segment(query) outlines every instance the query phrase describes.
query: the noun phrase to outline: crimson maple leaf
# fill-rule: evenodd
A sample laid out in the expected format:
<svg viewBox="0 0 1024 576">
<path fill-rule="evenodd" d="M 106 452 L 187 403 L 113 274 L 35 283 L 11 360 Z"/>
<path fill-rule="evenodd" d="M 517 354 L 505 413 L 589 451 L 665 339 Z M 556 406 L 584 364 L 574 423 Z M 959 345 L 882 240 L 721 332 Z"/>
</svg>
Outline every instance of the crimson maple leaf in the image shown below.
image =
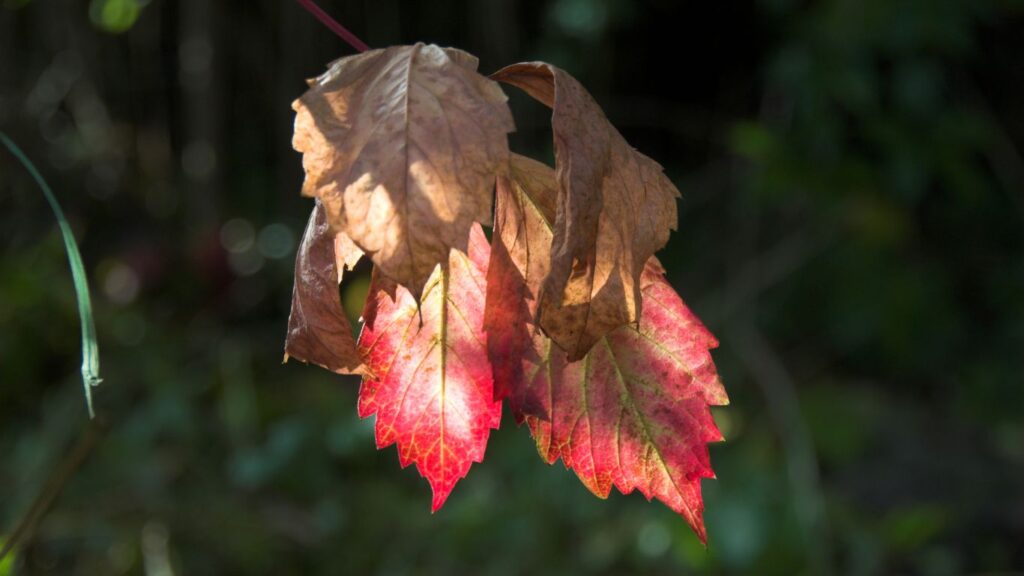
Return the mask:
<svg viewBox="0 0 1024 576">
<path fill-rule="evenodd" d="M 541 455 L 551 464 L 560 458 L 595 495 L 606 498 L 613 484 L 625 495 L 637 489 L 649 500 L 656 497 L 685 518 L 701 540 L 706 543 L 700 479 L 714 478 L 707 443 L 724 440 L 714 421 L 708 406 L 729 404 L 708 351 L 719 344 L 668 284 L 658 263 L 652 259 L 640 278 L 645 303 L 638 327 L 624 326 L 605 336 L 580 362 L 566 363 L 560 352 L 547 345 L 545 385 L 549 396 L 540 398 L 545 417 L 529 415 L 525 416 Z"/>
<path fill-rule="evenodd" d="M 702 540 L 706 542 L 700 479 L 714 477 L 706 443 L 723 440 L 708 407 L 729 403 L 709 353 L 718 343 L 669 285 L 656 258 L 648 261 L 640 282 L 645 303 L 638 325 L 623 326 L 602 337 L 580 362 L 568 362 L 566 354 L 532 324 L 547 263 L 534 253 L 550 245 L 553 232 L 552 208 L 557 187 L 554 170 L 540 163 L 515 155 L 509 176 L 499 179 L 494 242 L 489 268 L 487 309 L 485 319 L 489 349 L 494 364 L 499 395 L 508 396 L 517 419 L 527 421 L 542 457 L 551 464 L 560 458 L 597 497 L 606 498 L 613 484 L 626 494 L 638 489 L 649 499 L 657 497 L 686 519 Z"/>
<path fill-rule="evenodd" d="M 364 314 L 365 323 L 357 345 L 373 377 L 364 377 L 359 396 L 359 416 L 376 415 L 376 438 L 378 449 L 397 443 L 402 468 L 414 462 L 421 475 L 428 479 L 433 491 L 432 510 L 439 510 L 457 482 L 467 474 L 472 463 L 482 461 L 490 429 L 499 427 L 502 405 L 493 399 L 492 371 L 487 356 L 483 331 L 484 279 L 490 250 L 479 224 L 471 229 L 468 254 L 452 249 L 447 267 L 438 266 L 426 283 L 419 307 L 409 291 L 375 272 Z"/>
</svg>

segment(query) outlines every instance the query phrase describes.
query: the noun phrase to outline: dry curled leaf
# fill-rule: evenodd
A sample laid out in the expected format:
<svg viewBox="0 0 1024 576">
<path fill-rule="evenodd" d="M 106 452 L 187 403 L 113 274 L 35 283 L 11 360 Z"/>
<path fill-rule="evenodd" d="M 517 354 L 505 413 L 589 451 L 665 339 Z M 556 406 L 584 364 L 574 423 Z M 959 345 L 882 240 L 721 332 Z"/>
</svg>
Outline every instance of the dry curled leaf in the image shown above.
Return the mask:
<svg viewBox="0 0 1024 576">
<path fill-rule="evenodd" d="M 364 374 L 363 364 L 357 349 L 351 326 L 340 301 L 339 285 L 344 269 L 351 269 L 363 254 L 344 234 L 330 231 L 322 204 L 318 201 L 310 217 L 296 257 L 294 289 L 285 347 L 285 362 L 291 357 L 307 363 L 312 363 L 341 374 Z"/>
<path fill-rule="evenodd" d="M 571 361 L 580 359 L 603 335 L 620 326 L 638 321 L 641 311 L 640 277 L 647 260 L 665 244 L 677 221 L 676 198 L 680 195 L 655 161 L 635 151 L 609 122 L 600 108 L 580 83 L 563 70 L 546 63 L 520 63 L 502 69 L 492 75 L 494 79 L 517 86 L 552 109 L 557 179 L 560 189 L 554 223 L 554 235 L 549 272 L 539 296 L 538 322 L 551 339 L 567 352 Z"/>
<path fill-rule="evenodd" d="M 437 263 L 446 263 L 451 247 L 465 251 L 472 223 L 491 223 L 492 192 L 496 175 L 505 170 L 508 157 L 507 133 L 514 129 L 506 97 L 496 83 L 476 73 L 477 59 L 462 51 L 418 43 L 370 51 L 333 62 L 327 73 L 310 82 L 311 88 L 292 105 L 297 112 L 293 145 L 302 154 L 306 176 L 302 193 L 322 199 L 332 228 L 345 233 L 372 259 L 381 273 L 409 289 L 417 299 Z"/>
<path fill-rule="evenodd" d="M 473 225 L 467 254 L 452 249 L 447 268 L 437 266 L 426 286 L 418 308 L 410 292 L 375 273 L 364 315 L 365 324 L 359 339 L 359 349 L 375 377 L 364 378 L 359 397 L 359 416 L 376 415 L 375 431 L 378 449 L 397 443 L 401 466 L 414 463 L 433 489 L 432 510 L 439 510 L 457 482 L 466 475 L 472 463 L 482 460 L 490 430 L 500 425 L 501 403 L 494 401 L 492 375 L 483 332 L 484 285 L 489 248 L 481 227 Z"/>
</svg>

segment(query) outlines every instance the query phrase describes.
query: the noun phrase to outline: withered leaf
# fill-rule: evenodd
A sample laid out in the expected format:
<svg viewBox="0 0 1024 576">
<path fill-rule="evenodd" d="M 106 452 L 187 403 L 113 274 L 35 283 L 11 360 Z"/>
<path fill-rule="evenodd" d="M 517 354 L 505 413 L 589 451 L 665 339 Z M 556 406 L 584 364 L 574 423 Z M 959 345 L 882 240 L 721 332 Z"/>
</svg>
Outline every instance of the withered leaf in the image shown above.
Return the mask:
<svg viewBox="0 0 1024 576">
<path fill-rule="evenodd" d="M 342 233 L 335 233 L 328 227 L 326 212 L 321 202 L 317 201 L 308 223 L 296 256 L 294 288 L 285 346 L 285 361 L 292 357 L 304 362 L 315 364 L 335 372 L 345 374 L 366 374 L 365 369 L 357 349 L 351 326 L 340 301 L 339 284 L 343 270 L 352 268 L 363 253 Z"/>
<path fill-rule="evenodd" d="M 302 154 L 306 176 L 302 193 L 322 199 L 332 228 L 346 233 L 375 263 L 380 272 L 410 290 L 417 301 L 427 280 L 438 263 L 446 264 L 451 247 L 465 252 L 472 223 L 491 223 L 491 198 L 496 175 L 506 169 L 508 154 L 507 133 L 515 129 L 505 96 L 497 84 L 476 72 L 477 59 L 462 51 L 418 43 L 370 51 L 333 62 L 328 72 L 312 81 L 310 90 L 292 105 L 297 112 L 293 145 Z"/>
<path fill-rule="evenodd" d="M 622 325 L 639 321 L 641 305 L 640 277 L 647 260 L 665 244 L 677 220 L 676 199 L 680 194 L 655 161 L 635 151 L 609 122 L 600 108 L 580 83 L 564 71 L 547 63 L 516 63 L 493 74 L 491 78 L 517 86 L 551 108 L 558 184 L 560 189 L 556 209 L 549 271 L 539 295 L 538 323 L 554 342 L 568 353 L 570 361 L 580 360 L 602 336 Z"/>
<path fill-rule="evenodd" d="M 335 259 L 335 266 L 338 273 L 339 284 L 344 270 L 352 270 L 363 255 L 362 250 L 343 232 L 334 233 L 334 242 L 333 246 Z M 321 203 L 317 201 L 318 210 L 323 211 Z M 326 215 L 324 214 L 324 222 L 326 222 Z"/>
</svg>

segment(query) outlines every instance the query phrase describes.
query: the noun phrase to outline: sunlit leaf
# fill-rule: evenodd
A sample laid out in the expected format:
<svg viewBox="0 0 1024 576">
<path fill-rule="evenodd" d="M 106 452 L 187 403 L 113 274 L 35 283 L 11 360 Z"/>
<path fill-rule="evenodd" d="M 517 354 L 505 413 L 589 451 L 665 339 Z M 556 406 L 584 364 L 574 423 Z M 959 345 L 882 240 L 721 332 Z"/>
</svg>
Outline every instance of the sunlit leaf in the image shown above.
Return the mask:
<svg viewBox="0 0 1024 576">
<path fill-rule="evenodd" d="M 499 427 L 502 405 L 494 401 L 492 375 L 483 332 L 484 285 L 489 249 L 481 227 L 473 226 L 467 254 L 452 249 L 447 268 L 436 267 L 424 290 L 419 307 L 410 292 L 379 274 L 374 275 L 358 346 L 375 378 L 364 378 L 359 397 L 360 417 L 376 416 L 376 440 L 379 449 L 396 443 L 402 467 L 414 463 L 433 488 L 432 510 L 439 510 L 457 482 L 467 474 L 472 463 L 482 461 L 490 429 Z"/>
<path fill-rule="evenodd" d="M 549 271 L 539 295 L 538 324 L 574 360 L 580 359 L 601 337 L 617 327 L 638 321 L 641 308 L 640 274 L 649 258 L 667 242 L 670 231 L 676 227 L 678 191 L 656 162 L 634 150 L 607 119 L 599 106 L 581 84 L 566 72 L 549 64 L 537 62 L 511 65 L 491 75 L 495 79 L 519 87 L 552 109 L 552 128 L 554 136 L 557 180 L 560 189 L 555 217 Z"/>
<path fill-rule="evenodd" d="M 495 366 L 495 384 L 500 397 L 508 397 L 517 421 L 527 420 L 542 457 L 550 463 L 561 458 L 597 496 L 606 497 L 613 485 L 626 494 L 638 488 L 647 498 L 658 498 L 686 519 L 702 540 L 707 540 L 702 518 L 701 478 L 713 476 L 706 443 L 722 439 L 708 407 L 729 402 L 708 351 L 718 343 L 667 284 L 659 264 L 651 258 L 640 280 L 646 303 L 638 326 L 623 326 L 604 336 L 579 362 L 567 362 L 566 354 L 531 324 L 553 234 L 551 222 L 557 189 L 553 169 L 533 161 L 513 156 L 509 178 L 499 179 L 494 241 L 488 273 L 488 294 L 485 317 L 489 353 Z"/>
<path fill-rule="evenodd" d="M 293 146 L 302 153 L 306 177 L 302 193 L 322 199 L 332 228 L 346 233 L 373 260 L 380 273 L 410 290 L 417 299 L 436 265 L 446 261 L 452 247 L 465 251 L 471 225 L 475 222 L 490 224 L 494 177 L 505 169 L 508 157 L 507 133 L 514 129 L 505 95 L 496 83 L 476 73 L 477 60 L 473 56 L 457 50 L 418 44 L 370 51 L 334 62 L 327 73 L 312 81 L 310 90 L 294 103 L 296 116 Z"/>
</svg>

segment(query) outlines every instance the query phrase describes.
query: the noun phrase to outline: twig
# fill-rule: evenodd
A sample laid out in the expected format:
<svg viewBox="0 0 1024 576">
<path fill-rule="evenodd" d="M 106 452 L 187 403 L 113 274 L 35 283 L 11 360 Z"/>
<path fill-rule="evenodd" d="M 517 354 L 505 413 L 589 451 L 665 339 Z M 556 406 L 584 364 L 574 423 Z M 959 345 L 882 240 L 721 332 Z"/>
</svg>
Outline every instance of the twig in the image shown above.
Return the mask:
<svg viewBox="0 0 1024 576">
<path fill-rule="evenodd" d="M 369 50 L 369 46 L 347 29 L 335 20 L 315 3 L 313 0 L 295 0 L 329 29 L 344 40 L 357 51 L 362 52 Z"/>
<path fill-rule="evenodd" d="M 0 562 L 21 542 L 29 540 L 39 522 L 46 514 L 66 485 L 89 456 L 105 430 L 106 426 L 102 419 L 93 419 L 89 423 L 84 434 L 80 436 L 73 450 L 63 462 L 53 471 L 42 490 L 18 522 L 11 535 L 0 551 Z"/>
</svg>

